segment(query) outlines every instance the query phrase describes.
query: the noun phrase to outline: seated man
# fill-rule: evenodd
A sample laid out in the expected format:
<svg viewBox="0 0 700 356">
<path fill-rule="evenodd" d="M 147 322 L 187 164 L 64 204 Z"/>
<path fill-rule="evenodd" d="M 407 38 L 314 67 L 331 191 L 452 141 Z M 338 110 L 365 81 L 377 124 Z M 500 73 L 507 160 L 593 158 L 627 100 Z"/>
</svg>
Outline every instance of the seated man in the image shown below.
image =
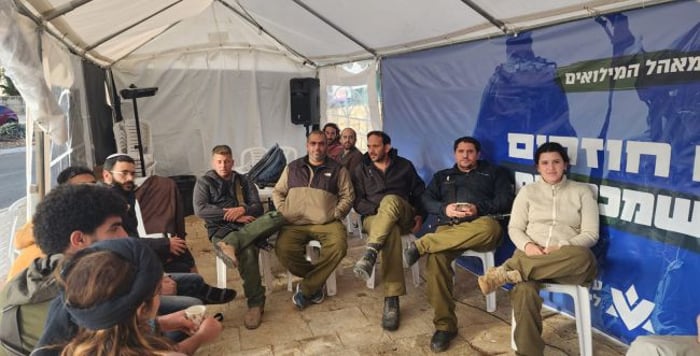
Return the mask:
<svg viewBox="0 0 700 356">
<path fill-rule="evenodd" d="M 136 176 L 135 160 L 126 154 L 117 153 L 109 156 L 104 163 L 102 173 L 103 183 L 121 194 L 127 201 L 129 205 L 129 209 L 124 218 L 124 227 L 128 235 L 134 237 L 138 237 L 138 222 L 135 211 L 137 186 L 134 180 Z M 151 238 L 146 242 L 157 253 L 163 262 L 166 273 L 167 272 L 183 273 L 196 271 L 195 262 L 187 246 L 183 236 L 171 236 L 173 237 Z M 172 265 L 174 269 L 168 268 Z"/>
<path fill-rule="evenodd" d="M 29 220 L 26 224 L 16 231 L 14 246 L 20 253 L 11 265 L 7 280 L 9 281 L 20 272 L 30 266 L 35 259 L 45 256 L 35 242 L 33 232 L 33 223 Z M 85 183 L 92 184 L 97 183 L 91 169 L 81 166 L 70 166 L 58 174 L 57 181 L 58 185 L 65 184 L 80 184 Z"/>
<path fill-rule="evenodd" d="M 293 274 L 304 279 L 297 285 L 292 301 L 300 311 L 312 303 L 321 303 L 325 297 L 324 285 L 327 278 L 333 273 L 347 252 L 347 239 L 346 230 L 341 221 L 350 210 L 354 196 L 351 180 L 347 170 L 337 162 L 326 155 L 326 141 L 323 132 L 317 130 L 310 133 L 307 139 L 307 155 L 288 164 L 273 191 L 273 200 L 276 208 L 282 213 L 289 223 L 280 230 L 275 249 L 280 263 Z M 318 240 L 322 246 L 319 261 L 313 266 L 306 258 L 306 246 L 310 240 Z"/>
<path fill-rule="evenodd" d="M 398 155 L 396 149 L 391 148 L 391 139 L 385 132 L 373 131 L 367 134 L 368 150 L 364 156 L 363 161 L 355 170 L 352 178 L 357 197 L 355 201 L 355 211 L 362 216 L 363 228 L 368 234 L 366 252 L 353 268 L 355 275 L 365 280 L 370 278 L 378 253 L 382 252 L 383 260 L 381 271 L 385 297 L 382 321 L 382 327 L 386 330 L 393 331 L 399 328 L 399 296 L 406 294 L 402 257 L 401 236 L 409 232 L 417 232 L 422 225 L 423 215 L 420 198 L 425 188 L 424 182 L 418 175 L 412 163 L 408 160 Z"/>
<path fill-rule="evenodd" d="M 339 141 L 340 137 L 340 130 L 337 124 L 333 123 L 326 123 L 323 128 L 324 135 L 326 139 L 326 155 L 331 158 L 337 161 L 340 161 L 340 155 L 343 151 L 343 147 Z"/>
<path fill-rule="evenodd" d="M 63 306 L 56 297 L 59 291 L 54 279 L 54 271 L 62 259 L 64 254 L 72 254 L 100 240 L 127 237 L 121 225 L 121 216 L 127 211 L 127 205 L 123 198 L 106 188 L 87 184 L 80 185 L 62 185 L 52 190 L 37 207 L 37 211 L 34 218 L 34 231 L 37 243 L 47 257 L 35 260 L 29 268 L 23 271 L 5 286 L 0 294 L 0 304 L 2 308 L 2 316 L 0 320 L 0 340 L 5 348 L 23 354 L 28 354 L 35 346 L 60 344 L 72 338 L 76 330 L 75 326 L 63 312 L 49 313 L 49 305 L 52 304 L 54 309 L 59 309 Z M 185 319 L 183 311 L 161 317 L 157 320 L 162 330 L 169 331 L 194 328 L 192 322 Z M 182 350 L 194 351 L 202 342 L 196 338 L 190 338 L 181 342 Z M 47 354 L 59 354 L 60 350 L 46 350 Z"/>
<path fill-rule="evenodd" d="M 435 233 L 425 235 L 407 248 L 404 252 L 404 258 L 410 266 L 417 261 L 421 255 L 427 255 L 426 274 L 428 299 L 434 310 L 434 323 L 436 330 L 432 338 L 430 346 L 432 351 L 441 352 L 447 349 L 451 340 L 457 335 L 457 320 L 453 295 L 453 272 L 450 264 L 466 250 L 487 251 L 493 250 L 501 243 L 502 229 L 499 222 L 488 215 L 509 213 L 513 199 L 513 184 L 505 171 L 479 159 L 480 143 L 472 137 L 462 137 L 455 140 L 453 148 L 455 163 L 453 167 L 436 172 L 421 199 L 428 213 L 436 215 L 438 219 L 438 227 Z"/>
<path fill-rule="evenodd" d="M 356 143 L 356 132 L 351 128 L 344 128 L 341 133 L 340 142 L 344 150 L 340 153 L 339 158 L 340 163 L 347 169 L 351 175 L 355 168 L 362 163 L 362 154 L 355 145 Z"/>
<path fill-rule="evenodd" d="M 193 202 L 196 215 L 205 220 L 209 237 L 217 254 L 229 268 L 237 268 L 243 280 L 243 287 L 247 298 L 248 310 L 244 317 L 244 326 L 249 329 L 254 329 L 260 326 L 265 305 L 265 290 L 262 286 L 258 262 L 259 250 L 255 243 L 262 241 L 281 227 L 284 223 L 284 216 L 274 211 L 261 216 L 263 210 L 256 187 L 245 177 L 233 171 L 234 162 L 231 149 L 227 144 L 213 147 L 211 164 L 213 169 L 198 179 L 194 189 Z"/>
</svg>

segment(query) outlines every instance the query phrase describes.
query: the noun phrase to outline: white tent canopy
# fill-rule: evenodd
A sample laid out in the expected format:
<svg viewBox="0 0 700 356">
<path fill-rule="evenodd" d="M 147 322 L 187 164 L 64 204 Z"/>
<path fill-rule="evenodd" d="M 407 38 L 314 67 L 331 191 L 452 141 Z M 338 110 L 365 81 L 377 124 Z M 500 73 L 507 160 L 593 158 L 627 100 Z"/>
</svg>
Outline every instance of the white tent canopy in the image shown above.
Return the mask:
<svg viewBox="0 0 700 356">
<path fill-rule="evenodd" d="M 256 51 L 273 53 L 287 57 L 297 62 L 320 66 L 356 60 L 377 58 L 385 55 L 517 32 L 532 28 L 605 13 L 646 6 L 664 1 L 620 0 L 562 0 L 558 1 L 536 0 L 524 2 L 520 0 L 442 0 L 426 1 L 382 0 L 331 1 L 325 0 L 134 0 L 125 1 L 103 0 L 14 0 L 21 9 L 46 26 L 46 30 L 59 38 L 76 52 L 104 67 L 113 66 L 122 61 L 138 61 L 180 53 L 197 52 L 225 49 L 247 52 Z"/>
<path fill-rule="evenodd" d="M 60 144 L 69 139 L 49 88 L 80 88 L 81 69 L 72 53 L 112 71 L 117 91 L 133 83 L 140 87 L 159 86 L 158 96 L 139 100 L 139 114 L 150 125 L 158 174 L 199 174 L 208 167 L 208 149 L 215 144 L 228 143 L 238 152 L 253 146 L 269 147 L 274 143 L 292 146 L 303 152 L 303 128 L 290 123 L 289 78 L 315 75 L 321 79 L 321 113 L 324 118 L 326 88 L 342 85 L 351 86 L 364 85 L 368 88 L 370 128 L 382 128 L 376 89 L 376 64 L 383 56 L 478 39 L 500 36 L 571 20 L 667 2 L 636 0 L 555 1 L 539 0 L 437 0 L 431 1 L 375 0 L 338 1 L 316 0 L 14 0 L 0 5 L 5 22 L 0 27 L 0 60 L 27 101 L 32 118 Z M 338 72 L 339 64 L 368 60 L 365 72 L 349 75 Z M 128 114 L 131 102 L 121 105 Z M 87 127 L 91 120 L 83 114 Z"/>
</svg>

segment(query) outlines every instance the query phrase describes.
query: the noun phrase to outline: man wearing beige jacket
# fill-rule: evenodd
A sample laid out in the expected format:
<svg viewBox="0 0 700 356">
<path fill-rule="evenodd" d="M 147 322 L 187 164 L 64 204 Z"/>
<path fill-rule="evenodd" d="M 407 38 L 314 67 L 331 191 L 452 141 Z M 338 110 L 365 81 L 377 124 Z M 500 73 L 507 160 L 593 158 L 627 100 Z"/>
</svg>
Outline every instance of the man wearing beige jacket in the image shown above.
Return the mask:
<svg viewBox="0 0 700 356">
<path fill-rule="evenodd" d="M 292 301 L 300 311 L 310 304 L 320 304 L 325 297 L 324 282 L 336 268 L 346 254 L 347 248 L 347 239 L 346 230 L 341 221 L 351 209 L 354 198 L 354 192 L 349 173 L 342 165 L 327 156 L 327 145 L 323 131 L 312 131 L 307 138 L 307 155 L 290 163 L 283 172 L 273 191 L 272 197 L 276 208 L 289 223 L 280 230 L 275 248 L 280 263 L 293 274 L 303 278 L 297 286 Z M 310 240 L 318 240 L 322 246 L 319 260 L 313 266 L 305 257 L 306 246 Z"/>
</svg>

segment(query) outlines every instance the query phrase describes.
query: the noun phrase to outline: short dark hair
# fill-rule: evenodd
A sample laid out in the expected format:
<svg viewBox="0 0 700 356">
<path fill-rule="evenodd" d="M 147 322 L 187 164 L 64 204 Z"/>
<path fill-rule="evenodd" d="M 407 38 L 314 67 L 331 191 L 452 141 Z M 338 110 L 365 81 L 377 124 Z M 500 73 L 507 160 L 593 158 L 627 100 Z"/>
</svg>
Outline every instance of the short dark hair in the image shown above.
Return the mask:
<svg viewBox="0 0 700 356">
<path fill-rule="evenodd" d="M 330 122 L 328 123 L 327 123 L 323 126 L 323 130 L 324 132 L 327 127 L 331 127 L 334 128 L 337 134 L 341 133 L 340 132 L 339 126 L 337 124 Z"/>
<path fill-rule="evenodd" d="M 127 202 L 119 193 L 105 186 L 82 184 L 75 185 L 69 184 L 62 184 L 50 191 L 38 205 L 33 219 L 35 240 L 42 251 L 47 255 L 63 253 L 70 247 L 70 236 L 73 231 L 80 231 L 87 234 L 91 234 L 111 216 L 124 216 L 127 211 Z"/>
<path fill-rule="evenodd" d="M 70 166 L 65 169 L 58 174 L 57 179 L 57 184 L 64 184 L 68 182 L 72 178 L 79 175 L 85 174 L 89 174 L 94 176 L 94 172 L 90 169 L 84 166 Z"/>
<path fill-rule="evenodd" d="M 232 156 L 232 150 L 230 146 L 226 145 L 216 145 L 212 150 L 212 156 L 217 154 L 222 155 L 227 155 Z"/>
<path fill-rule="evenodd" d="M 385 132 L 377 130 L 374 131 L 370 131 L 367 135 L 368 140 L 370 136 L 378 136 L 382 138 L 382 142 L 384 145 L 389 144 L 391 144 L 391 138 Z"/>
<path fill-rule="evenodd" d="M 104 163 L 103 168 L 103 170 L 110 171 L 111 171 L 118 161 L 119 162 L 127 162 L 132 164 L 136 164 L 133 158 L 127 154 L 119 153 L 120 154 L 115 154 L 108 156 Z"/>
<path fill-rule="evenodd" d="M 320 135 L 325 138 L 325 133 L 323 131 L 319 130 L 313 130 L 307 135 L 307 139 L 306 141 L 308 144 L 309 137 L 313 135 Z"/>
<path fill-rule="evenodd" d="M 538 164 L 541 154 L 547 152 L 555 152 L 559 153 L 566 164 L 570 164 L 570 160 L 566 149 L 560 143 L 556 142 L 548 142 L 539 146 L 535 154 L 535 164 Z"/>
<path fill-rule="evenodd" d="M 481 148 L 481 146 L 480 142 L 476 139 L 470 136 L 464 136 L 459 138 L 454 141 L 453 150 L 455 152 L 457 148 L 460 143 L 468 143 L 473 144 L 477 152 L 480 152 Z"/>
</svg>

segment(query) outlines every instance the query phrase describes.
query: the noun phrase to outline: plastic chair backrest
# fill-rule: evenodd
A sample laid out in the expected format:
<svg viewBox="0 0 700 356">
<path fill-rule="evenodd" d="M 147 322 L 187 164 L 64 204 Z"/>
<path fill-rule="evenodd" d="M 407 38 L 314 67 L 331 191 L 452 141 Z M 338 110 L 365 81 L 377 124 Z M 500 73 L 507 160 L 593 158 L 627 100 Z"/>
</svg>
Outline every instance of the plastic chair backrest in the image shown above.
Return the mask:
<svg viewBox="0 0 700 356">
<path fill-rule="evenodd" d="M 283 151 L 285 156 L 288 163 L 296 159 L 297 159 L 298 155 L 296 148 L 289 146 L 280 146 L 280 147 Z"/>
<path fill-rule="evenodd" d="M 247 172 L 264 156 L 267 151 L 264 147 L 251 147 L 244 149 L 241 153 L 241 160 L 237 167 L 239 167 L 238 171 L 243 172 Z"/>
</svg>

